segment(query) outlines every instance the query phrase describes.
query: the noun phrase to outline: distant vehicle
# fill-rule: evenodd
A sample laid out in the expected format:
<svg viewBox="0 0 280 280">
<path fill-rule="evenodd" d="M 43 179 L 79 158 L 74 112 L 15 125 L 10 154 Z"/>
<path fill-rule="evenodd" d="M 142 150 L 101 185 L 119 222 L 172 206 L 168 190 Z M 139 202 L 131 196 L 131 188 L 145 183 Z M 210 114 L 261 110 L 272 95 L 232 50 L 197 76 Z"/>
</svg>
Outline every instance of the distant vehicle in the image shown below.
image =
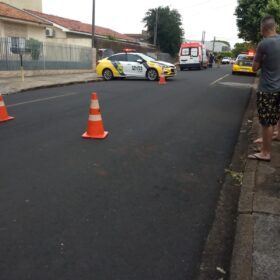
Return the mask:
<svg viewBox="0 0 280 280">
<path fill-rule="evenodd" d="M 236 60 L 235 58 L 231 58 L 230 60 L 230 64 L 234 64 Z"/>
<path fill-rule="evenodd" d="M 254 72 L 252 67 L 254 58 L 254 54 L 252 53 L 250 53 L 246 54 L 239 54 L 235 62 L 232 66 L 232 74 L 243 73 L 249 73 L 256 74 L 256 72 Z"/>
<path fill-rule="evenodd" d="M 165 77 L 174 77 L 177 71 L 175 65 L 164 61 L 158 61 L 151 57 L 142 53 L 138 53 L 133 50 L 129 49 L 125 49 L 123 53 L 118 53 L 98 61 L 97 63 L 96 72 L 98 76 L 103 77 L 105 81 L 111 80 L 114 78 L 126 78 L 130 77 L 143 78 L 153 81 L 158 80 L 161 74 L 164 73 Z"/>
<path fill-rule="evenodd" d="M 223 64 L 230 64 L 231 58 L 229 57 L 224 57 L 221 62 Z"/>
<path fill-rule="evenodd" d="M 179 55 L 179 64 L 180 70 L 195 68 L 200 69 L 200 70 L 208 67 L 208 59 L 206 49 L 206 47 L 202 44 L 198 42 L 186 42 L 181 44 Z"/>
</svg>

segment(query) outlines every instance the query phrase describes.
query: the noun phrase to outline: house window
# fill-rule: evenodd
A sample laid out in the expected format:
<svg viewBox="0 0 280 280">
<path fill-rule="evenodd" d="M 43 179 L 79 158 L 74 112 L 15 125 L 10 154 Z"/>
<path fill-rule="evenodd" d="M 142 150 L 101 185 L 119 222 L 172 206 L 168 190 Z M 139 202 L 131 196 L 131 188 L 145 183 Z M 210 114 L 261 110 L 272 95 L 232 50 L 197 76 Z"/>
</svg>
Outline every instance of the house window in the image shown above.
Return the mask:
<svg viewBox="0 0 280 280">
<path fill-rule="evenodd" d="M 21 53 L 23 53 L 25 51 L 25 47 L 26 39 L 21 37 L 9 37 L 8 40 L 8 45 L 10 53 L 16 54 Z"/>
</svg>

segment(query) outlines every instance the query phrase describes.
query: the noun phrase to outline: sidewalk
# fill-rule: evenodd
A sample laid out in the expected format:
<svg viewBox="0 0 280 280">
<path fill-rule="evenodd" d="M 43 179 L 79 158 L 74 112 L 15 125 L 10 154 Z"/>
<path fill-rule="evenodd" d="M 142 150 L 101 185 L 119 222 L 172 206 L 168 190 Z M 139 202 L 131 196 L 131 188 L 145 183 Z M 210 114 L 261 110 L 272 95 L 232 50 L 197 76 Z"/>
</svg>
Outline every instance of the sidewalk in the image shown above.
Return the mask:
<svg viewBox="0 0 280 280">
<path fill-rule="evenodd" d="M 247 159 L 240 195 L 238 209 L 237 226 L 231 264 L 231 280 L 280 280 L 280 155 L 280 142 L 273 142 L 272 160 L 268 163 L 251 160 Z M 249 145 L 249 149 L 248 154 L 252 153 L 255 146 L 253 142 L 259 135 L 259 125 L 255 106 L 252 128 L 249 137 L 252 140 Z M 253 95 L 256 95 L 254 90 Z"/>
<path fill-rule="evenodd" d="M 6 94 L 10 94 L 28 90 L 31 89 L 47 87 L 58 86 L 76 83 L 90 82 L 98 80 L 96 73 L 90 72 L 85 73 L 65 74 L 55 75 L 37 76 L 25 77 L 23 82 L 20 77 L 10 78 L 0 78 L 0 93 L 4 95 Z"/>
</svg>

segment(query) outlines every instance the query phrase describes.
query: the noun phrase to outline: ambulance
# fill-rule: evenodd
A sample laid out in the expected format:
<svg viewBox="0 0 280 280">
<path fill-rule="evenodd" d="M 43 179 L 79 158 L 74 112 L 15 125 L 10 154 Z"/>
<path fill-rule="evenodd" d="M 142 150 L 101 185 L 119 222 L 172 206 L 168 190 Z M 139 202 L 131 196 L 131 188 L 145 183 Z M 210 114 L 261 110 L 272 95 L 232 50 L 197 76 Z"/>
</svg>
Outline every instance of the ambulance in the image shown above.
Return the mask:
<svg viewBox="0 0 280 280">
<path fill-rule="evenodd" d="M 181 44 L 181 45 L 179 53 L 179 66 L 181 71 L 185 69 L 200 69 L 207 68 L 208 66 L 208 58 L 206 48 L 202 43 L 198 42 L 185 42 Z"/>
</svg>

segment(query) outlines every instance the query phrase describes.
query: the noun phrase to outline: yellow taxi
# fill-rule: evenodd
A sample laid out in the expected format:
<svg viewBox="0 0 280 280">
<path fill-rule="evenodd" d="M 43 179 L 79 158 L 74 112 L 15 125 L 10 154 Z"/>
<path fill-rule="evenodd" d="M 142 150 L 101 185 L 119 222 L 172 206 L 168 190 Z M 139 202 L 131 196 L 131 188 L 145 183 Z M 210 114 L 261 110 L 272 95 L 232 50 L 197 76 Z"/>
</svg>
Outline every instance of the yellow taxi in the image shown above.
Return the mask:
<svg viewBox="0 0 280 280">
<path fill-rule="evenodd" d="M 136 78 L 143 78 L 152 81 L 158 80 L 162 73 L 167 77 L 173 77 L 177 74 L 176 66 L 170 63 L 163 61 L 158 61 L 151 57 L 142 53 L 123 51 L 125 52 L 115 54 L 101 60 L 97 61 L 96 71 L 97 75 L 107 81 L 111 80 L 115 78 L 127 78 L 131 77 Z"/>
<path fill-rule="evenodd" d="M 232 74 L 243 73 L 247 73 L 256 74 L 256 72 L 254 72 L 252 67 L 253 65 L 254 55 L 253 53 L 250 53 L 246 54 L 239 54 L 236 60 L 232 66 Z"/>
</svg>

